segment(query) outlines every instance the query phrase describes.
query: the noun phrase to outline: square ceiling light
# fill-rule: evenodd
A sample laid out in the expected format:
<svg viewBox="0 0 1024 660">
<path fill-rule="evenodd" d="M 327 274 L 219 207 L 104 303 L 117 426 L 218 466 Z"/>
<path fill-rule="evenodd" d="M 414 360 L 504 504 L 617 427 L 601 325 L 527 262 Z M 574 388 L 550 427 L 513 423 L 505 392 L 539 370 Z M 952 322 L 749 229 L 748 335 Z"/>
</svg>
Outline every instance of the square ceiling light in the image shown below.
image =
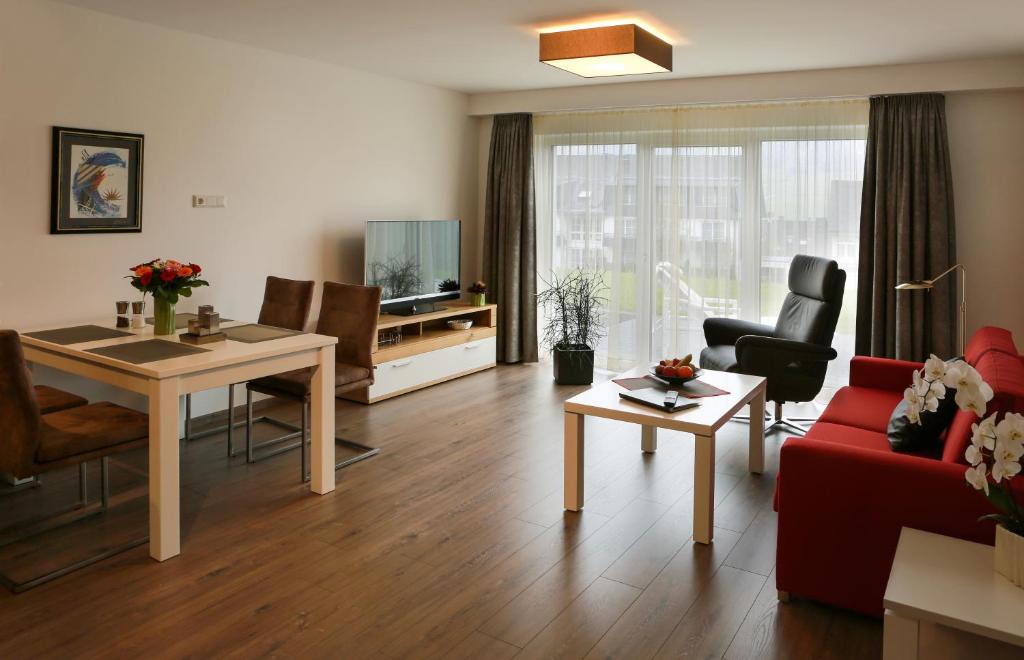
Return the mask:
<svg viewBox="0 0 1024 660">
<path fill-rule="evenodd" d="M 672 72 L 672 45 L 634 24 L 625 24 L 540 33 L 540 61 L 586 78 L 611 76 Z"/>
</svg>

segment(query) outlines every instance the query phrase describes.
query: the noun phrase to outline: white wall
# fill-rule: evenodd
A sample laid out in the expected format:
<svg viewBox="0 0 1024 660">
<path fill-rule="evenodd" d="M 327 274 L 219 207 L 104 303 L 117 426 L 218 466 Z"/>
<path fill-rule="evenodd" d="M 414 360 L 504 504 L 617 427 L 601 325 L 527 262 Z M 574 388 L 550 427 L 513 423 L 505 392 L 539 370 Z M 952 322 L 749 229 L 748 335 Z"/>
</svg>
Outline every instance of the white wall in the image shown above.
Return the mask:
<svg viewBox="0 0 1024 660">
<path fill-rule="evenodd" d="M 475 94 L 470 97 L 470 113 L 481 116 L 512 112 L 550 112 L 566 110 L 783 100 L 794 99 L 851 97 L 910 92 L 1010 89 L 1024 87 L 1024 56 L 985 59 L 829 69 L 693 78 L 660 79 L 655 76 L 645 80 L 509 92 Z"/>
<path fill-rule="evenodd" d="M 947 116 L 955 197 L 958 257 L 968 271 L 968 333 L 983 325 L 999 325 L 1013 331 L 1018 349 L 1024 351 L 1024 90 L 1013 91 L 957 93 L 947 95 Z"/>
<path fill-rule="evenodd" d="M 212 284 L 179 308 L 212 302 L 228 318 L 255 319 L 267 274 L 306 279 L 361 282 L 363 224 L 367 219 L 464 218 L 464 264 L 477 264 L 476 209 L 477 121 L 467 116 L 468 100 L 465 95 L 125 20 L 41 0 L 0 0 L 0 295 L 0 327 L 21 327 L 113 317 L 113 301 L 137 296 L 122 277 L 133 264 L 160 256 L 200 262 Z M 50 129 L 53 125 L 145 133 L 144 226 L 141 234 L 49 236 Z M 193 193 L 227 195 L 227 209 L 191 209 Z M 198 415 L 218 406 L 223 399 L 197 401 Z M 467 265 L 466 280 L 478 276 Z"/>
</svg>

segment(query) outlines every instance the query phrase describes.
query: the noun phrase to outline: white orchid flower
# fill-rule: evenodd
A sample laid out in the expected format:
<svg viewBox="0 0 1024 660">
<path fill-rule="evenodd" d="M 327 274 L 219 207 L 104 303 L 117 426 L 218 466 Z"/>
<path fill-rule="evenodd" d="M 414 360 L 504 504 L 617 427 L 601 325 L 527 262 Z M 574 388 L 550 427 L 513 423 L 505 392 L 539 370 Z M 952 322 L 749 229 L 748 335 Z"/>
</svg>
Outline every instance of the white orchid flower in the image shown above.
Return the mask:
<svg viewBox="0 0 1024 660">
<path fill-rule="evenodd" d="M 913 386 L 907 388 L 904 392 L 904 399 L 907 404 L 907 409 L 906 418 L 913 424 L 920 424 L 920 413 L 923 406 L 923 401 Z"/>
<path fill-rule="evenodd" d="M 972 443 L 967 448 L 965 452 L 965 458 L 971 466 L 976 466 L 984 460 L 984 457 L 978 446 Z"/>
<path fill-rule="evenodd" d="M 972 424 L 972 433 L 971 442 L 979 448 L 993 450 L 995 446 L 996 436 L 996 431 L 995 418 L 998 413 L 994 413 L 988 417 L 984 419 L 979 423 Z"/>
<path fill-rule="evenodd" d="M 930 391 L 930 383 L 924 379 L 920 373 L 915 371 L 913 374 L 912 387 L 919 397 L 923 397 Z"/>
<path fill-rule="evenodd" d="M 968 483 L 977 490 L 983 490 L 987 497 L 989 493 L 989 485 L 986 476 L 986 465 L 982 463 L 973 467 L 969 468 L 965 471 L 965 477 Z"/>
<path fill-rule="evenodd" d="M 947 367 L 946 362 L 932 353 L 925 363 L 924 370 L 925 378 L 931 381 L 940 381 L 946 376 Z"/>
<path fill-rule="evenodd" d="M 977 386 L 966 386 L 957 389 L 955 397 L 955 402 L 960 410 L 973 412 L 980 417 L 984 416 L 986 409 L 986 402 L 992 398 L 986 399 L 983 394 Z"/>
<path fill-rule="evenodd" d="M 946 371 L 943 377 L 943 382 L 947 387 L 957 389 L 962 386 L 967 386 L 967 376 L 964 367 L 969 366 L 964 361 L 956 361 L 947 367 Z"/>
<path fill-rule="evenodd" d="M 995 430 L 997 438 L 1010 445 L 1016 447 L 1020 447 L 1024 452 L 1024 415 L 1017 413 L 1007 413 L 1001 421 L 996 426 Z"/>
<path fill-rule="evenodd" d="M 1021 466 L 1019 460 L 1020 454 L 1014 452 L 1012 447 L 1008 447 L 1006 442 L 997 441 L 993 454 L 993 464 L 991 473 L 995 482 L 998 483 L 1003 479 L 1009 479 L 1013 477 L 1021 471 Z"/>
</svg>

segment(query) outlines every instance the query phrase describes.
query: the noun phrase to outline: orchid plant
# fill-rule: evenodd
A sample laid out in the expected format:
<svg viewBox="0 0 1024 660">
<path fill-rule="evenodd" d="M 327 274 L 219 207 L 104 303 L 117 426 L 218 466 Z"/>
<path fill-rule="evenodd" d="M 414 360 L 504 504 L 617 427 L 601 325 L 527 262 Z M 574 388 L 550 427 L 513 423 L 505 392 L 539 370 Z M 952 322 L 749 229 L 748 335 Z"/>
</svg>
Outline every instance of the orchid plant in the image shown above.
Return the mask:
<svg viewBox="0 0 1024 660">
<path fill-rule="evenodd" d="M 982 492 L 1000 513 L 982 517 L 997 522 L 1013 533 L 1024 536 L 1024 511 L 1012 492 L 1011 480 L 1022 471 L 1021 461 L 1024 456 L 1024 414 L 1006 413 L 1000 421 L 998 412 L 985 417 L 987 404 L 994 396 L 993 390 L 973 367 L 961 359 L 949 364 L 932 354 L 922 370 L 914 373 L 913 384 L 904 391 L 904 399 L 907 404 L 907 419 L 914 424 L 921 425 L 921 414 L 926 411 L 936 412 L 940 400 L 944 399 L 948 389 L 956 389 L 955 402 L 960 410 L 974 412 L 981 421 L 973 424 L 971 442 L 964 454 L 969 466 L 965 473 L 966 480 L 975 489 Z"/>
</svg>

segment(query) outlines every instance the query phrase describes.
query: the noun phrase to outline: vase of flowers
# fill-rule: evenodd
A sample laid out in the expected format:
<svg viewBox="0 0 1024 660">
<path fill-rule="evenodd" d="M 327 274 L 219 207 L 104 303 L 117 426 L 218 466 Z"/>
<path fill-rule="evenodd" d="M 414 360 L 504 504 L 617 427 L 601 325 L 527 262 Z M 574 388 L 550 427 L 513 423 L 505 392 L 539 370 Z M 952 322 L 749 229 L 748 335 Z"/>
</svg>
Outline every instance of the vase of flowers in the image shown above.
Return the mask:
<svg viewBox="0 0 1024 660">
<path fill-rule="evenodd" d="M 994 413 L 973 426 L 971 442 L 964 455 L 971 465 L 966 474 L 967 481 L 976 489 L 982 492 L 999 513 L 991 514 L 984 517 L 997 523 L 994 557 L 995 570 L 1020 587 L 1024 587 L 1024 512 L 1011 483 L 1021 471 L 1021 460 L 1024 455 L 1024 414 L 1006 413 L 1000 419 L 998 413 Z"/>
<path fill-rule="evenodd" d="M 170 335 L 176 332 L 175 306 L 180 297 L 190 297 L 194 288 L 210 285 L 207 281 L 200 278 L 203 269 L 197 264 L 168 260 L 158 259 L 135 266 L 130 269 L 133 274 L 128 277 L 133 287 L 145 294 L 152 294 L 154 301 L 154 335 Z"/>
<path fill-rule="evenodd" d="M 972 425 L 972 436 L 964 457 L 969 465 L 965 473 L 966 482 L 984 495 L 998 512 L 981 518 L 997 523 L 994 554 L 994 569 L 1017 586 L 1024 587 L 1024 510 L 1012 485 L 1014 478 L 1021 473 L 1024 454 L 1024 414 L 1009 412 L 1001 415 L 997 411 L 985 418 L 987 402 L 993 398 L 993 392 L 973 367 L 961 360 L 948 364 L 933 355 L 929 359 L 921 373 L 914 373 L 914 384 L 905 391 L 904 397 L 907 402 L 907 417 L 912 423 L 920 424 L 920 413 L 927 410 L 934 411 L 949 389 L 956 389 L 955 400 L 959 409 L 974 412 L 980 421 Z"/>
<path fill-rule="evenodd" d="M 468 290 L 471 295 L 471 306 L 483 307 L 486 303 L 486 292 L 487 288 L 485 283 L 482 281 L 477 281 L 472 285 L 470 286 Z"/>
</svg>

